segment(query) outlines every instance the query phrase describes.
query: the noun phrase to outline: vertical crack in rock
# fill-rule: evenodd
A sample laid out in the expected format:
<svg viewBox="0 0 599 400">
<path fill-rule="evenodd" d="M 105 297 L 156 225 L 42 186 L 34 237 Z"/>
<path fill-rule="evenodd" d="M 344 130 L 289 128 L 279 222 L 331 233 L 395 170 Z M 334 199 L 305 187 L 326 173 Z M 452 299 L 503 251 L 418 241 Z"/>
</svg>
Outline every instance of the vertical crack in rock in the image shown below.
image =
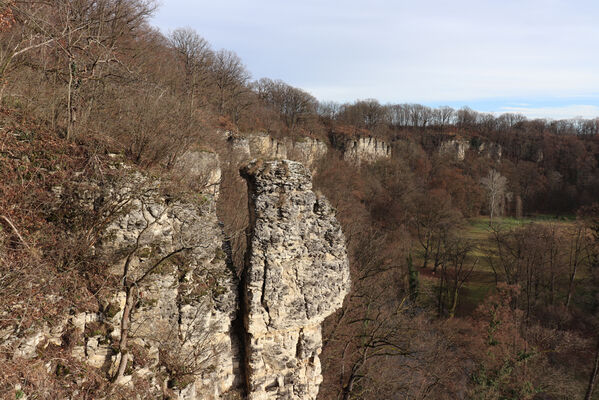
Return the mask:
<svg viewBox="0 0 599 400">
<path fill-rule="evenodd" d="M 310 173 L 301 163 L 286 160 L 265 162 L 258 159 L 240 170 L 248 185 L 250 219 L 249 240 L 243 279 L 243 309 L 246 334 L 246 377 L 249 400 L 284 399 L 315 399 L 322 380 L 319 357 L 322 345 L 321 322 L 340 307 L 350 287 L 348 262 L 344 236 L 328 202 L 313 192 Z"/>
</svg>

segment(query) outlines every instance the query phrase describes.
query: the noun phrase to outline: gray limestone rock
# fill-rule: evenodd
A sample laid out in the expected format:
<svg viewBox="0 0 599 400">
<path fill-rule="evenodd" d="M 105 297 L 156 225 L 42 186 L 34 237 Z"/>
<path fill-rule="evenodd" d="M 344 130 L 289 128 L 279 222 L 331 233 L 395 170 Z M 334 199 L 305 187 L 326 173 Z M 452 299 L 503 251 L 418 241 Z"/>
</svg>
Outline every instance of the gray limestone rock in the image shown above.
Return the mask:
<svg viewBox="0 0 599 400">
<path fill-rule="evenodd" d="M 197 187 L 203 192 L 212 195 L 216 198 L 218 198 L 222 174 L 220 166 L 220 161 L 217 153 L 209 151 L 197 150 L 191 150 L 184 153 L 177 161 L 175 168 L 186 175 L 190 179 L 192 179 Z"/>
<path fill-rule="evenodd" d="M 263 132 L 243 135 L 226 132 L 227 141 L 239 164 L 245 164 L 250 160 L 254 158 L 275 159 L 291 159 L 302 163 L 309 168 L 313 169 L 318 161 L 327 154 L 328 148 L 326 143 L 315 138 L 309 137 L 300 137 L 293 140 L 290 138 L 276 139 Z"/>
<path fill-rule="evenodd" d="M 372 137 L 361 137 L 350 141 L 346 144 L 344 154 L 344 159 L 354 164 L 358 165 L 364 162 L 369 163 L 375 162 L 379 160 L 391 158 L 391 146 L 379 139 Z"/>
<path fill-rule="evenodd" d="M 246 376 L 249 398 L 254 400 L 271 399 L 315 399 L 322 379 L 318 356 L 322 346 L 320 325 L 326 317 L 342 306 L 343 300 L 350 287 L 349 268 L 344 236 L 328 200 L 313 193 L 310 173 L 301 163 L 285 160 L 264 162 L 258 159 L 240 171 L 248 183 L 250 215 L 250 240 L 246 256 L 243 309 L 246 332 Z"/>
<path fill-rule="evenodd" d="M 326 143 L 317 139 L 309 137 L 302 137 L 292 142 L 288 145 L 289 150 L 289 158 L 300 162 L 312 170 L 314 169 L 315 163 L 327 154 L 328 150 Z"/>
<path fill-rule="evenodd" d="M 248 182 L 251 229 L 243 285 L 244 301 L 238 298 L 240 284 L 230 265 L 230 253 L 215 213 L 215 196 L 193 196 L 163 192 L 160 181 L 126 168 L 113 180 L 74 183 L 71 206 L 76 212 L 95 211 L 103 226 L 90 252 L 101 261 L 113 283 L 97 293 L 97 308 L 64 316 L 56 326 L 39 326 L 17 338 L 10 330 L 0 331 L 0 345 L 12 340 L 15 358 L 35 358 L 39 349 L 51 343 L 61 347 L 66 331 L 76 339 L 69 354 L 110 379 L 119 376 L 117 383 L 134 389 L 139 378 L 147 382 L 142 398 L 160 398 L 167 390 L 170 397 L 182 400 L 209 400 L 238 398 L 243 378 L 247 381 L 248 399 L 315 399 L 322 379 L 319 357 L 322 345 L 321 322 L 341 306 L 350 286 L 348 260 L 343 233 L 327 200 L 313 192 L 310 171 L 297 161 L 251 162 L 241 173 Z M 217 185 L 218 160 L 209 153 L 189 153 L 183 159 L 191 174 L 207 176 Z M 324 151 L 322 142 L 308 141 L 297 149 L 308 161 Z M 128 324 L 128 348 L 118 346 Z M 245 331 L 242 335 L 234 322 L 243 315 Z M 134 361 L 121 364 L 127 366 L 118 373 L 121 360 Z M 130 319 L 122 319 L 126 309 L 131 311 Z M 66 191 L 56 190 L 56 196 L 63 196 Z"/>
<path fill-rule="evenodd" d="M 138 348 L 145 349 L 147 361 L 139 371 L 134 368 L 132 374 L 153 377 L 159 392 L 165 378 L 164 365 L 170 373 L 166 377 L 181 393 L 179 398 L 192 399 L 220 399 L 221 395 L 238 385 L 239 349 L 232 325 L 237 316 L 237 278 L 228 266 L 223 232 L 214 212 L 213 198 L 198 202 L 163 197 L 159 189 L 161 183 L 139 174 L 132 174 L 123 181 L 100 188 L 102 202 L 120 204 L 123 211 L 112 216 L 95 249 L 97 256 L 105 258 L 112 265 L 111 272 L 123 280 L 136 281 L 135 304 L 131 312 L 129 341 Z M 99 321 L 109 327 L 107 336 L 85 338 L 85 347 L 75 349 L 75 354 L 95 368 L 112 364 L 110 371 L 112 376 L 120 360 L 120 353 L 114 354 L 107 350 L 120 338 L 122 317 L 126 302 L 125 290 L 121 290 L 102 300 L 107 304 L 104 310 L 93 318 L 86 316 L 77 319 L 76 325 L 83 331 L 90 321 Z M 123 382 L 131 379 L 127 375 Z"/>
<path fill-rule="evenodd" d="M 332 146 L 342 152 L 344 160 L 354 165 L 360 166 L 363 163 L 372 163 L 377 161 L 391 158 L 392 154 L 392 146 L 378 138 L 370 136 L 362 136 L 352 137 L 342 134 L 332 134 L 330 138 Z"/>
<path fill-rule="evenodd" d="M 458 161 L 462 161 L 465 159 L 466 153 L 470 148 L 470 142 L 467 140 L 459 138 L 452 138 L 452 139 L 442 142 L 439 148 L 439 154 L 446 154 L 452 157 Z"/>
</svg>

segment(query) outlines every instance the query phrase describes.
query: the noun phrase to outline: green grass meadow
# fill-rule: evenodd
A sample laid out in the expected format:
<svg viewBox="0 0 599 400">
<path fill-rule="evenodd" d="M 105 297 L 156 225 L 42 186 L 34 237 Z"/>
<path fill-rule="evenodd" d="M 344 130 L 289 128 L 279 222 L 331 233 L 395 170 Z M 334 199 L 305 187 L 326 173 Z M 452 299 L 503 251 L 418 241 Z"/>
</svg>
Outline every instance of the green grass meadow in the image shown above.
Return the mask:
<svg viewBox="0 0 599 400">
<path fill-rule="evenodd" d="M 469 279 L 461 289 L 458 302 L 457 316 L 466 316 L 471 314 L 495 288 L 495 275 L 491 266 L 494 246 L 492 231 L 489 224 L 489 217 L 477 217 L 468 220 L 462 234 L 466 238 L 473 241 L 476 247 L 470 254 L 470 262 L 476 262 L 475 268 Z M 567 226 L 574 222 L 574 216 L 556 218 L 548 215 L 541 215 L 517 219 L 512 217 L 498 217 L 494 219 L 494 225 L 502 230 L 509 230 L 533 223 L 557 224 Z M 421 271 L 421 292 L 424 296 L 420 300 L 429 305 L 434 304 L 438 277 L 431 273 L 429 267 L 427 271 Z M 416 265 L 422 265 L 422 257 L 417 257 L 414 261 Z"/>
</svg>

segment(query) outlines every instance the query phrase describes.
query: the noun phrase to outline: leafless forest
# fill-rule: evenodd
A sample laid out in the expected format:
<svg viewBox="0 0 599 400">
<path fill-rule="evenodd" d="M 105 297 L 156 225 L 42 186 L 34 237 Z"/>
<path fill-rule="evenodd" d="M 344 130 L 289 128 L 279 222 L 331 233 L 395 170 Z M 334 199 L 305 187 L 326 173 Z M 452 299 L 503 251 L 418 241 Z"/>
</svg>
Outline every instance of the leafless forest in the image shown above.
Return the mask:
<svg viewBox="0 0 599 400">
<path fill-rule="evenodd" d="M 217 211 L 231 245 L 235 268 L 242 269 L 247 219 L 245 187 L 226 149 L 224 132 L 264 132 L 274 138 L 318 138 L 332 149 L 316 165 L 313 185 L 333 203 L 347 239 L 353 285 L 342 309 L 325 321 L 321 359 L 324 377 L 319 399 L 594 399 L 599 360 L 599 119 L 531 120 L 516 114 L 491 115 L 467 109 L 433 108 L 417 104 L 381 104 L 373 98 L 346 104 L 320 102 L 307 92 L 278 80 L 255 79 L 233 51 L 215 48 L 200 33 L 185 27 L 164 35 L 148 23 L 156 5 L 151 0 L 64 0 L 42 1 L 0 0 L 0 330 L 16 322 L 21 330 L 38 319 L 50 319 L 64 309 L 98 309 L 93 293 L 120 282 L 106 282 L 101 260 L 88 256 L 102 215 L 72 216 L 52 195 L 51 187 L 85 177 L 109 174 L 112 153 L 139 169 L 173 183 L 169 190 L 176 194 L 195 188 L 177 169 L 178 158 L 191 148 L 218 152 L 224 167 Z M 49 346 L 36 360 L 24 361 L 0 353 L 0 394 L 14 399 L 16 383 L 41 398 L 68 398 L 77 387 L 90 398 L 106 397 L 112 383 L 99 373 L 70 359 L 65 348 Z M 392 157 L 358 166 L 344 160 L 335 144 L 356 137 L 375 137 L 393 147 Z M 44 364 L 58 358 L 63 368 L 46 375 Z M 50 293 L 62 293 L 60 302 L 41 301 Z M 27 308 L 14 309 L 15 301 L 26 300 Z M 78 236 L 63 234 L 67 230 L 79 232 Z"/>
</svg>

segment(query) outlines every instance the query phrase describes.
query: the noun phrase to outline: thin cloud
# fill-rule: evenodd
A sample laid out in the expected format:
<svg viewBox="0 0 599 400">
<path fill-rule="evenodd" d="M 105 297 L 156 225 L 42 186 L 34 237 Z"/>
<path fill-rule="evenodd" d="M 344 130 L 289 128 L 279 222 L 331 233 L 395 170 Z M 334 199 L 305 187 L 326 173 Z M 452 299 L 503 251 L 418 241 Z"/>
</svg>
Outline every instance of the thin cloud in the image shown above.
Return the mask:
<svg viewBox="0 0 599 400">
<path fill-rule="evenodd" d="M 361 98 L 378 98 L 381 102 L 462 103 L 477 109 L 477 99 L 512 98 L 538 107 L 530 98 L 564 98 L 589 97 L 599 94 L 599 74 L 595 71 L 599 61 L 599 52 L 592 50 L 599 47 L 599 2 L 587 0 L 507 0 L 500 2 L 465 0 L 431 0 L 420 2 L 372 0 L 367 7 L 359 0 L 308 0 L 301 2 L 226 0 L 215 2 L 191 2 L 184 0 L 166 0 L 153 22 L 164 31 L 180 26 L 192 26 L 217 48 L 227 48 L 239 54 L 255 78 L 268 77 L 285 80 L 290 84 L 310 91 L 319 98 L 343 102 Z M 564 101 L 562 109 L 573 109 L 570 101 Z M 599 101 L 590 104 L 599 106 Z"/>
<path fill-rule="evenodd" d="M 567 106 L 543 107 L 522 107 L 516 106 L 512 107 L 508 106 L 502 107 L 496 114 L 509 113 L 515 113 L 522 114 L 532 119 L 537 118 L 563 119 L 576 118 L 592 119 L 599 117 L 599 106 L 593 105 L 569 105 Z"/>
</svg>

